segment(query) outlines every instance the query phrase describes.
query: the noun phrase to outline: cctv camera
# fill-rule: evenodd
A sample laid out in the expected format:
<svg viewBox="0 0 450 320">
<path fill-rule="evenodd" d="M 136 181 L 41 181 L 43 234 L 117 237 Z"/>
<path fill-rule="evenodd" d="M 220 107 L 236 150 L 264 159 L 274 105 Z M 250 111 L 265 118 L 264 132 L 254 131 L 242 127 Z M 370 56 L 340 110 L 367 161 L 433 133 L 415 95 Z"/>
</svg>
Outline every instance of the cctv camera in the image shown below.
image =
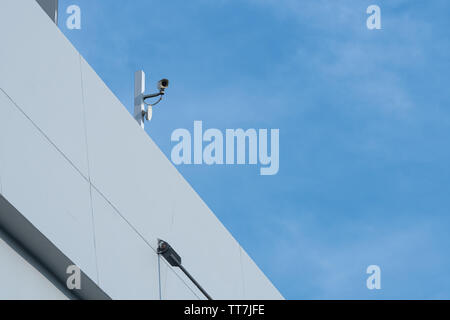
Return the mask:
<svg viewBox="0 0 450 320">
<path fill-rule="evenodd" d="M 163 91 L 168 88 L 169 84 L 169 80 L 167 79 L 163 79 L 159 81 L 157 86 L 158 90 Z"/>
</svg>

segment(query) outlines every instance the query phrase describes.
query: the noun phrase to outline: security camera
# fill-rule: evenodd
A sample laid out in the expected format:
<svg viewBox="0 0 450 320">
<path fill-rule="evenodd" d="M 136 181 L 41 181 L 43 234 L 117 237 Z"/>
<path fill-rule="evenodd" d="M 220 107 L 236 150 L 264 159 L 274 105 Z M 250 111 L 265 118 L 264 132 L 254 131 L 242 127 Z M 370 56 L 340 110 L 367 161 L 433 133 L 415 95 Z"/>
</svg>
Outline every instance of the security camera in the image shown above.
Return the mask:
<svg viewBox="0 0 450 320">
<path fill-rule="evenodd" d="M 141 109 L 141 115 L 140 119 L 144 120 L 151 121 L 153 114 L 153 107 L 163 100 L 162 99 L 165 95 L 165 89 L 167 89 L 169 85 L 169 79 L 162 79 L 157 83 L 157 87 L 159 92 L 151 94 L 140 94 L 139 96 L 135 96 L 136 101 L 140 101 L 140 102 L 136 109 Z M 145 90 L 141 83 L 139 87 L 135 87 L 135 92 L 141 92 Z M 156 98 L 160 98 L 153 102 L 147 101 L 147 100 Z M 148 106 L 147 110 L 142 108 L 141 104 Z M 139 76 L 143 76 L 142 72 Z M 136 119 L 139 119 L 137 116 L 136 115 Z"/>
<path fill-rule="evenodd" d="M 163 79 L 159 81 L 157 86 L 158 90 L 163 91 L 168 88 L 169 84 L 169 80 L 167 79 Z"/>
</svg>

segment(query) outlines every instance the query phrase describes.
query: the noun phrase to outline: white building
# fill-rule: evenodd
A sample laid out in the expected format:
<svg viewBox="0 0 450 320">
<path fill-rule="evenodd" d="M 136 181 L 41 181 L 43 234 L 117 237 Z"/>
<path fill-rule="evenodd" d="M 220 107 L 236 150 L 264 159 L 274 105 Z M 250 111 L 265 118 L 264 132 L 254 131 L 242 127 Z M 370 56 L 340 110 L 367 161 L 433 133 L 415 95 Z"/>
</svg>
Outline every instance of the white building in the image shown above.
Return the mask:
<svg viewBox="0 0 450 320">
<path fill-rule="evenodd" d="M 57 27 L 35 0 L 1 0 L 0 5 L 0 290 L 0 299 L 206 299 L 179 268 L 173 267 L 157 254 L 157 239 L 167 240 L 183 259 L 183 265 L 214 299 L 282 299 L 281 295 L 196 193 Z M 82 271 L 81 289 L 69 291 L 66 286 L 67 267 L 77 265 Z M 39 0 L 53 19 L 55 11 L 48 7 L 57 0 Z"/>
</svg>

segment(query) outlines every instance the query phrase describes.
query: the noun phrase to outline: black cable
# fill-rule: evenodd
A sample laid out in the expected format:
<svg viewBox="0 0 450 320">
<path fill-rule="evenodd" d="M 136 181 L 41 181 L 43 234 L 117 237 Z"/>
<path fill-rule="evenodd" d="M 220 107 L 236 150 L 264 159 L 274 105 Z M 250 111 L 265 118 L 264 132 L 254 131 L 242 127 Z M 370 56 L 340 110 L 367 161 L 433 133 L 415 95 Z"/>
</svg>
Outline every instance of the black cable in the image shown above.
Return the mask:
<svg viewBox="0 0 450 320">
<path fill-rule="evenodd" d="M 158 104 L 163 99 L 164 93 L 165 92 L 160 92 L 160 93 L 143 96 L 143 100 L 144 104 L 148 105 L 149 106 L 154 106 Z M 154 103 L 149 103 L 145 102 L 146 99 L 155 98 L 159 96 L 160 97 L 159 100 Z"/>
<path fill-rule="evenodd" d="M 159 100 L 152 104 L 148 104 L 148 105 L 153 106 L 157 105 L 163 98 L 162 94 L 159 99 Z"/>
<path fill-rule="evenodd" d="M 201 286 L 189 273 L 180 263 L 179 267 L 185 274 L 196 286 L 203 294 L 209 300 L 213 300 L 212 298 Z"/>
</svg>

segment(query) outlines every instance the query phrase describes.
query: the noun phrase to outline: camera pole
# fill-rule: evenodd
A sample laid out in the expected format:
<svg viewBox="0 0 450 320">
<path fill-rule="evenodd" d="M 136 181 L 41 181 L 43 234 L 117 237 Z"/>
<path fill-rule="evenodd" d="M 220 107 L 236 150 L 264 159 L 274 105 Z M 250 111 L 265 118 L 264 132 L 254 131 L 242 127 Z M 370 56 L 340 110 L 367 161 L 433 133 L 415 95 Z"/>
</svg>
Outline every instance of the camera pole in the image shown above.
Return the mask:
<svg viewBox="0 0 450 320">
<path fill-rule="evenodd" d="M 140 70 L 135 72 L 135 79 L 134 101 L 134 117 L 140 126 L 144 129 L 144 118 L 143 114 L 145 111 L 145 105 L 143 100 L 143 96 L 145 91 L 145 75 L 144 71 Z"/>
</svg>

